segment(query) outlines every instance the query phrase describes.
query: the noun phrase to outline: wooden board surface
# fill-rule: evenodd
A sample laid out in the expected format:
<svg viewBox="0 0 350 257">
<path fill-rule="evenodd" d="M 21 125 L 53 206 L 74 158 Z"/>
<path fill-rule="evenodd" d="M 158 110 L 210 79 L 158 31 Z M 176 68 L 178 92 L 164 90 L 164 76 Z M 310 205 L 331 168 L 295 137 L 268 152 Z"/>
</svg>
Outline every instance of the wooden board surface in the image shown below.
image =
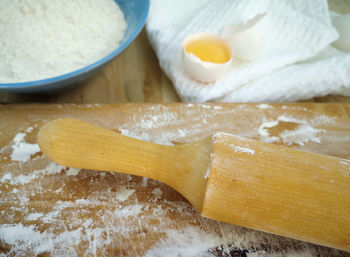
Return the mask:
<svg viewBox="0 0 350 257">
<path fill-rule="evenodd" d="M 350 104 L 312 104 L 166 104 L 74 105 L 0 105 L 0 253 L 12 256 L 164 256 L 350 256 L 349 253 L 251 230 L 199 217 L 192 206 L 178 193 L 161 183 L 140 177 L 98 171 L 69 169 L 52 163 L 36 149 L 36 135 L 40 126 L 47 121 L 62 117 L 73 117 L 82 119 L 136 138 L 164 144 L 174 144 L 194 141 L 218 131 L 226 132 L 309 151 L 350 159 Z"/>
</svg>

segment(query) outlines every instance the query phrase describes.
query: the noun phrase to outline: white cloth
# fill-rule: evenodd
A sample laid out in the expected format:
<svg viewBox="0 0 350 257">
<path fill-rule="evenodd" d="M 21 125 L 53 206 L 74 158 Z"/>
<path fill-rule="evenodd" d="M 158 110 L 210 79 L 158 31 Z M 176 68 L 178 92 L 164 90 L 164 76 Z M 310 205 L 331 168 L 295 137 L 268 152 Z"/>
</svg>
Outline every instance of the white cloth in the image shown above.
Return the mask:
<svg viewBox="0 0 350 257">
<path fill-rule="evenodd" d="M 331 94 L 350 95 L 350 54 L 339 51 L 329 45 L 338 38 L 338 33 L 332 25 L 328 5 L 326 0 L 220 0 L 151 0 L 151 6 L 146 25 L 147 32 L 151 43 L 158 57 L 161 67 L 173 83 L 177 92 L 183 101 L 190 102 L 220 101 L 225 102 L 258 102 L 293 101 Z M 233 65 L 228 75 L 214 83 L 208 84 L 203 84 L 192 79 L 183 68 L 181 49 L 182 43 L 186 36 L 198 32 L 207 32 L 219 34 L 225 25 L 243 23 L 260 13 L 266 13 L 267 25 L 264 31 L 267 49 L 258 60 L 248 62 L 236 60 Z"/>
</svg>

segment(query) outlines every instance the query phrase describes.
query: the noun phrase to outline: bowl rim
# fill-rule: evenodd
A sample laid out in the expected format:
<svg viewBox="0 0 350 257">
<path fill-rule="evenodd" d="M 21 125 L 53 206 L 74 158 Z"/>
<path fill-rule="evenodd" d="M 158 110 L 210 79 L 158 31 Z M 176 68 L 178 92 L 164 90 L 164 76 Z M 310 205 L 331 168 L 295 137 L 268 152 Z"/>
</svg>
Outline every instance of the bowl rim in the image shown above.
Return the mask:
<svg viewBox="0 0 350 257">
<path fill-rule="evenodd" d="M 47 84 L 51 84 L 59 82 L 68 80 L 78 75 L 82 74 L 87 73 L 96 68 L 102 66 L 110 61 L 127 48 L 139 34 L 145 25 L 146 19 L 148 15 L 150 7 L 150 0 L 146 0 L 146 7 L 141 17 L 141 21 L 134 32 L 130 36 L 126 41 L 122 43 L 119 47 L 104 57 L 95 62 L 84 67 L 73 71 L 56 76 L 44 79 L 25 82 L 7 83 L 0 83 L 0 89 L 9 89 L 11 88 L 17 91 L 19 89 L 26 89 L 39 87 Z"/>
</svg>

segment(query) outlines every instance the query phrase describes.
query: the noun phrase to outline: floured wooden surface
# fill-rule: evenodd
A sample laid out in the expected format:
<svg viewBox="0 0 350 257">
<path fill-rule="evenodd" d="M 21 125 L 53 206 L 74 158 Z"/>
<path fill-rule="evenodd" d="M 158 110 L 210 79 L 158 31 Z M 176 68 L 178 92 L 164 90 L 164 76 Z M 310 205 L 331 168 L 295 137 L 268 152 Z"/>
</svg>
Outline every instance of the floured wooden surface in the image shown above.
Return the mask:
<svg viewBox="0 0 350 257">
<path fill-rule="evenodd" d="M 180 195 L 169 187 L 150 179 L 107 172 L 71 169 L 54 164 L 39 152 L 36 143 L 38 128 L 46 121 L 62 117 L 75 117 L 118 131 L 123 134 L 149 141 L 165 144 L 184 143 L 199 139 L 218 131 L 222 131 L 297 148 L 350 159 L 350 105 L 342 104 L 194 104 L 174 104 L 162 105 L 128 104 L 122 105 L 6 105 L 0 106 L 0 256 L 206 256 L 350 256 L 349 253 L 271 235 L 199 217 L 192 206 Z"/>
</svg>

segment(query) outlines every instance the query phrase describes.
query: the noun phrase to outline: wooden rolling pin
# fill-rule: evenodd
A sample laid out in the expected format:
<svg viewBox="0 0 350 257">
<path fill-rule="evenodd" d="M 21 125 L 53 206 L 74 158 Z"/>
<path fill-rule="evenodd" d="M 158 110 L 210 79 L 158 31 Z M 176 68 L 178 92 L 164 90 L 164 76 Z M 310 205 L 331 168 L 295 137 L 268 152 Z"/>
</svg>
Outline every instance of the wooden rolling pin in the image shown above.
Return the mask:
<svg viewBox="0 0 350 257">
<path fill-rule="evenodd" d="M 283 236 L 350 251 L 350 161 L 337 158 L 274 145 L 223 133 L 218 133 L 209 138 L 189 144 L 171 146 L 159 145 L 130 138 L 117 133 L 82 121 L 71 119 L 59 119 L 45 124 L 41 129 L 38 136 L 38 142 L 43 153 L 59 164 L 79 168 L 118 172 L 149 177 L 165 183 L 176 190 L 189 200 L 200 214 L 206 217 Z"/>
</svg>

